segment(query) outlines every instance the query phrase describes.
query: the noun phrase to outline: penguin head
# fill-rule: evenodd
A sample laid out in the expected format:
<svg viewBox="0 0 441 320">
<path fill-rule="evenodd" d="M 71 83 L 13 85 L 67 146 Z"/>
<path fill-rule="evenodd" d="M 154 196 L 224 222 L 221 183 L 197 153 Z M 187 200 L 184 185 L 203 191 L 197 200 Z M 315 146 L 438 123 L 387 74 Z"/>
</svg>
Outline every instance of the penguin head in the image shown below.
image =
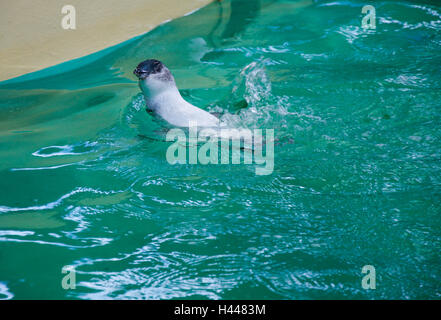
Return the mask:
<svg viewBox="0 0 441 320">
<path fill-rule="evenodd" d="M 138 65 L 133 72 L 138 78 L 138 79 L 143 80 L 150 76 L 151 75 L 160 74 L 163 70 L 165 67 L 163 63 L 161 61 L 153 59 L 148 59 L 138 64 Z"/>
<path fill-rule="evenodd" d="M 170 88 L 174 88 L 176 85 L 173 77 L 171 73 L 167 67 L 160 61 L 155 59 L 148 59 L 138 64 L 138 65 L 133 72 L 139 79 L 140 86 L 142 90 L 146 96 L 151 96 L 159 93 Z"/>
</svg>

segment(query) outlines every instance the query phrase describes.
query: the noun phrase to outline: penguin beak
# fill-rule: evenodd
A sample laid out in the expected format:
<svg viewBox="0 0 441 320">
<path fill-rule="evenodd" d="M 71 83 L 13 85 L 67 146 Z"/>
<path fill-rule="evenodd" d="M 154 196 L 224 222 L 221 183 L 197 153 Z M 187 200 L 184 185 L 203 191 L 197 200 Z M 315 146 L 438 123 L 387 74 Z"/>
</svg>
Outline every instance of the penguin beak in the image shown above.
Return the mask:
<svg viewBox="0 0 441 320">
<path fill-rule="evenodd" d="M 133 72 L 135 76 L 136 75 L 139 79 L 140 74 L 141 74 L 139 69 L 137 68 L 135 68 Z"/>
</svg>

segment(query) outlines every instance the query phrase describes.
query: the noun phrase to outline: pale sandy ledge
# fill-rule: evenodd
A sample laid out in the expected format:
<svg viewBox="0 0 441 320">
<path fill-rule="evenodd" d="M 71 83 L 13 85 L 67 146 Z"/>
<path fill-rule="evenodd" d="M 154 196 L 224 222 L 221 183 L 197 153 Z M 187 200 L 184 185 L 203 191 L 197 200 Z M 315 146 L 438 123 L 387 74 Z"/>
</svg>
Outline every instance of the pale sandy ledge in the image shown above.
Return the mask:
<svg viewBox="0 0 441 320">
<path fill-rule="evenodd" d="M 212 0 L 76 0 L 61 1 L 57 0 L 19 0 L 9 1 L 1 0 L 0 8 L 0 81 L 13 78 L 24 74 L 36 71 L 96 52 L 147 32 L 164 22 L 184 15 L 209 4 Z M 64 16 L 61 9 L 66 5 L 74 6 L 76 14 L 76 30 L 64 30 L 61 23 Z"/>
</svg>

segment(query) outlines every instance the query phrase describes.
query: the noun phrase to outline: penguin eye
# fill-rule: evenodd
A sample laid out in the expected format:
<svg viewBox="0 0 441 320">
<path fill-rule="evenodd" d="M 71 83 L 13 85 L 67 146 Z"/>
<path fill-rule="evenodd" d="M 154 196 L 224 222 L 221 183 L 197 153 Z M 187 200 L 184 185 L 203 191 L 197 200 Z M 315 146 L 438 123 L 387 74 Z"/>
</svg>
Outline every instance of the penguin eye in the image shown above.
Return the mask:
<svg viewBox="0 0 441 320">
<path fill-rule="evenodd" d="M 155 73 L 161 71 L 161 63 L 158 61 L 154 61 L 153 64 L 152 68 Z"/>
</svg>

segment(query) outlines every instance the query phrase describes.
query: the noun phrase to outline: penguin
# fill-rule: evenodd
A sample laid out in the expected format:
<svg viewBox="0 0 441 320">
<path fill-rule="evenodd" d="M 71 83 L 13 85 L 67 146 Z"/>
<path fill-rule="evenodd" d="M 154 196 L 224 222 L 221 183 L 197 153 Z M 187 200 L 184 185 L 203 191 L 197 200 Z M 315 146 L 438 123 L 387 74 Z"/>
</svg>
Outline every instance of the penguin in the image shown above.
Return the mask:
<svg viewBox="0 0 441 320">
<path fill-rule="evenodd" d="M 173 126 L 180 127 L 188 127 L 190 123 L 197 123 L 197 127 L 219 127 L 220 123 L 219 119 L 213 115 L 185 101 L 178 89 L 174 77 L 170 71 L 161 61 L 154 59 L 148 59 L 138 64 L 133 72 L 137 77 L 139 81 L 139 86 L 145 98 L 148 111 L 161 118 Z"/>
</svg>

